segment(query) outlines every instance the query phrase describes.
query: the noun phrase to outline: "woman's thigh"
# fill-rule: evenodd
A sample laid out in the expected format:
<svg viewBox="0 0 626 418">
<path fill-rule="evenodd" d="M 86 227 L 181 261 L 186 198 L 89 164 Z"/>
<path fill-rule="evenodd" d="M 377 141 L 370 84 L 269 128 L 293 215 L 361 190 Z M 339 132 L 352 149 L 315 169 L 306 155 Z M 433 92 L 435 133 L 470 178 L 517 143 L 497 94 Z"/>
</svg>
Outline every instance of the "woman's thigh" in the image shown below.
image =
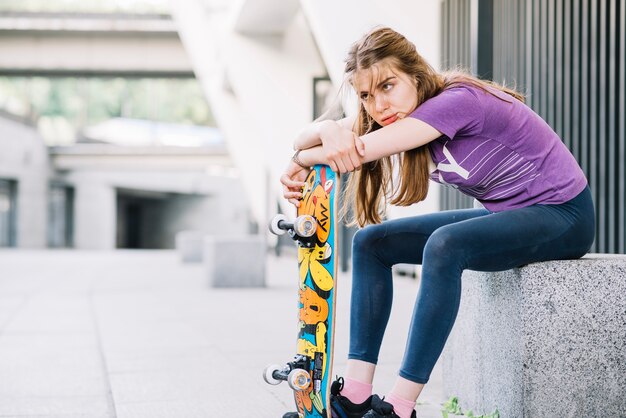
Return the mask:
<svg viewBox="0 0 626 418">
<path fill-rule="evenodd" d="M 386 221 L 380 224 L 368 226 L 358 231 L 353 240 L 353 254 L 355 265 L 364 260 L 359 260 L 360 256 L 369 256 L 373 253 L 381 261 L 390 266 L 398 263 L 421 264 L 423 257 L 423 251 L 427 241 L 434 232 L 444 226 L 488 215 L 491 213 L 484 209 L 467 209 L 465 210 L 454 210 L 397 219 Z"/>
<path fill-rule="evenodd" d="M 427 257 L 437 256 L 460 263 L 463 269 L 470 269 L 480 271 L 500 271 L 539 261 L 579 258 L 587 252 L 593 239 L 589 234 L 588 219 L 573 218 L 566 215 L 558 206 L 536 205 L 530 207 L 497 213 L 441 227 L 432 235 L 428 244 L 429 249 Z"/>
</svg>

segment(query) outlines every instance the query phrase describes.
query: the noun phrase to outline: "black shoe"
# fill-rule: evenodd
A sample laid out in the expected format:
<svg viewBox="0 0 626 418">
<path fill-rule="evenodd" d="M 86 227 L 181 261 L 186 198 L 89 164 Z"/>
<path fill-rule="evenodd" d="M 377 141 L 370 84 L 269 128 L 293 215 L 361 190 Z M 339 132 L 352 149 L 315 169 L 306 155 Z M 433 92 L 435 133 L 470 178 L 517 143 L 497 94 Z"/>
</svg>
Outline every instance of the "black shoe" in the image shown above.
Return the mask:
<svg viewBox="0 0 626 418">
<path fill-rule="evenodd" d="M 367 418 L 400 418 L 394 411 L 393 405 L 380 399 L 378 395 L 373 395 L 371 402 L 371 410 L 362 417 Z M 412 413 L 411 418 L 417 418 L 415 410 Z"/>
<path fill-rule="evenodd" d="M 372 395 L 364 402 L 360 404 L 354 404 L 347 398 L 341 395 L 340 392 L 343 388 L 344 380 L 340 377 L 332 383 L 330 401 L 332 418 L 361 418 L 371 409 Z"/>
</svg>

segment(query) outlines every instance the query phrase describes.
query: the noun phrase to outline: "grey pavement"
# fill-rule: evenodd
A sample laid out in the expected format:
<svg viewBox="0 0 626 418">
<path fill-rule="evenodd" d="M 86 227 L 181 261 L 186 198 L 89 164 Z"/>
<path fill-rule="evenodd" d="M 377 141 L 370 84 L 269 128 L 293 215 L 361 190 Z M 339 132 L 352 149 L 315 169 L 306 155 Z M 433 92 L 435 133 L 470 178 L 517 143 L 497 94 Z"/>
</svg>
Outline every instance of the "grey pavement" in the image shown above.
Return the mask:
<svg viewBox="0 0 626 418">
<path fill-rule="evenodd" d="M 129 418 L 281 417 L 284 412 L 294 409 L 291 390 L 285 385 L 269 386 L 261 378 L 265 364 L 286 362 L 293 356 L 295 348 L 297 272 L 293 255 L 268 256 L 267 287 L 260 289 L 210 289 L 201 264 L 182 264 L 174 251 L 68 251 L 1 250 L 0 258 L 0 417 Z M 376 392 L 383 394 L 392 386 L 403 352 L 417 286 L 415 279 L 397 278 L 395 282 L 395 300 L 374 386 Z M 338 286 L 338 304 L 334 374 L 342 375 L 347 351 L 350 274 L 341 274 Z M 438 365 L 420 400 L 418 416 L 422 418 L 441 417 L 439 405 L 442 401 L 441 371 Z"/>
</svg>

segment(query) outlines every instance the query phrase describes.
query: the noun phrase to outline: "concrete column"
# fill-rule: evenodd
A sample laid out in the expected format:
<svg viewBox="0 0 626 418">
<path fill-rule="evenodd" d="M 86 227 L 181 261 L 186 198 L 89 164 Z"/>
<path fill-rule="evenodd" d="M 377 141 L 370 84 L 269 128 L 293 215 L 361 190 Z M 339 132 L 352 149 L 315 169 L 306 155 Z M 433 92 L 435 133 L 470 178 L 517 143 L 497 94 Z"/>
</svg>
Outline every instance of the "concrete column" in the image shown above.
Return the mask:
<svg viewBox="0 0 626 418">
<path fill-rule="evenodd" d="M 78 249 L 115 249 L 116 245 L 116 192 L 114 187 L 104 183 L 92 182 L 87 179 L 76 183 L 75 196 L 75 247 Z"/>
<path fill-rule="evenodd" d="M 17 246 L 21 248 L 45 248 L 47 245 L 47 205 L 48 188 L 47 173 L 45 169 L 41 169 L 28 172 L 24 171 L 18 180 L 17 201 Z"/>
</svg>

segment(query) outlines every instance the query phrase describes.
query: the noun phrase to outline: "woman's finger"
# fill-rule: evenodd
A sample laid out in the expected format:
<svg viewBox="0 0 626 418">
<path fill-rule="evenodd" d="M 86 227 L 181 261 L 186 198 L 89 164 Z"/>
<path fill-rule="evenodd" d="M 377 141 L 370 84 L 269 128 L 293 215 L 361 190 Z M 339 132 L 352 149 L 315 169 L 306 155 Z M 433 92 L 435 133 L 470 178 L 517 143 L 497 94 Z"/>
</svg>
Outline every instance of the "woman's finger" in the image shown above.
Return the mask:
<svg viewBox="0 0 626 418">
<path fill-rule="evenodd" d="M 305 183 L 301 181 L 294 180 L 287 175 L 288 174 L 283 174 L 280 179 L 281 183 L 285 186 L 291 188 L 299 188 L 304 187 Z"/>
<path fill-rule="evenodd" d="M 352 171 L 356 170 L 361 166 L 361 162 L 359 156 L 355 154 L 354 154 L 350 156 L 350 161 L 352 166 L 352 170 L 349 171 Z"/>
<path fill-rule="evenodd" d="M 337 161 L 337 165 L 340 173 L 343 173 L 347 172 L 347 168 L 346 165 L 343 160 L 342 161 L 341 159 Z"/>
<path fill-rule="evenodd" d="M 285 191 L 283 194 L 284 198 L 289 199 L 298 199 L 302 198 L 302 193 L 299 191 Z"/>
</svg>

